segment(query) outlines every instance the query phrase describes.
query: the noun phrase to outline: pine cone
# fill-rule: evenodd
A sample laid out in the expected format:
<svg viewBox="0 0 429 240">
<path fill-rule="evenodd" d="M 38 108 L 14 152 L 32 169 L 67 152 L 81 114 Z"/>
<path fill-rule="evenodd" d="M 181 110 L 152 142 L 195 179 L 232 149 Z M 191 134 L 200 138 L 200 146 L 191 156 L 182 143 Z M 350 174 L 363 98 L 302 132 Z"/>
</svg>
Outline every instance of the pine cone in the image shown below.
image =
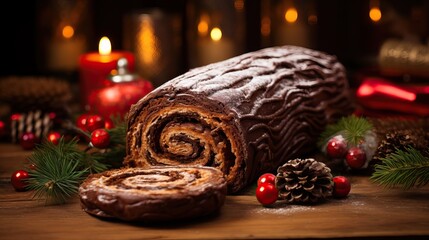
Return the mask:
<svg viewBox="0 0 429 240">
<path fill-rule="evenodd" d="M 295 159 L 290 161 L 278 168 L 276 178 L 276 186 L 279 191 L 279 198 L 283 199 L 290 203 L 313 203 L 321 201 L 332 195 L 333 187 L 333 177 L 330 169 L 324 163 L 316 161 L 315 159 L 310 158 L 308 159 Z"/>
<path fill-rule="evenodd" d="M 410 120 L 394 119 L 371 119 L 374 125 L 380 140 L 380 142 L 374 155 L 370 163 L 370 168 L 373 169 L 375 165 L 381 162 L 381 160 L 397 150 L 405 150 L 406 147 L 412 147 L 423 152 L 427 151 L 427 146 L 429 146 L 429 119 Z"/>
<path fill-rule="evenodd" d="M 378 161 L 390 154 L 395 152 L 397 148 L 404 151 L 407 146 L 415 148 L 419 150 L 426 150 L 427 146 L 429 146 L 429 141 L 428 132 L 422 129 L 407 129 L 405 130 L 396 130 L 390 133 L 387 133 L 381 141 L 373 158 L 374 161 Z"/>
<path fill-rule="evenodd" d="M 3 101 L 9 104 L 12 108 L 12 112 L 26 112 L 38 109 L 49 111 L 60 109 L 72 98 L 71 87 L 66 81 L 54 78 L 34 77 L 8 77 L 0 81 L 0 89 L 5 89 L 8 91 L 0 91 L 0 101 Z"/>
</svg>

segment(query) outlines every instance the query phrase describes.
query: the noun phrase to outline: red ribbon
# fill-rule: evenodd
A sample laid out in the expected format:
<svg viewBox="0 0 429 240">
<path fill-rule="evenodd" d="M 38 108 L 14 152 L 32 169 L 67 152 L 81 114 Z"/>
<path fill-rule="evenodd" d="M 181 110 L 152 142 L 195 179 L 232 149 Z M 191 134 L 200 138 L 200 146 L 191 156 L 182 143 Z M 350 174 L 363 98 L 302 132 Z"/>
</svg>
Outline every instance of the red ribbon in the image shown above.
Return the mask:
<svg viewBox="0 0 429 240">
<path fill-rule="evenodd" d="M 373 77 L 367 77 L 361 83 L 356 92 L 356 99 L 358 104 L 365 109 L 372 111 L 376 110 L 393 112 L 399 114 L 413 115 L 423 117 L 429 116 L 429 83 L 424 85 L 399 84 L 391 82 L 385 79 Z"/>
</svg>

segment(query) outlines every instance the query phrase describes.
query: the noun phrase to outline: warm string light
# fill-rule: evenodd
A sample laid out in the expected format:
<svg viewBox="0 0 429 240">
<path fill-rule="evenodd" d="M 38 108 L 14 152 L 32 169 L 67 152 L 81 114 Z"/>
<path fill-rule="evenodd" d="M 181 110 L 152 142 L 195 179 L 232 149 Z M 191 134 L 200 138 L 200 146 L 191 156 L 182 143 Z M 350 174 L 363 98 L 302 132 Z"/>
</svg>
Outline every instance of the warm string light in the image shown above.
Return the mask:
<svg viewBox="0 0 429 240">
<path fill-rule="evenodd" d="M 296 8 L 292 7 L 291 7 L 287 9 L 284 16 L 285 20 L 289 23 L 295 23 L 297 21 L 298 17 L 298 12 Z"/>
<path fill-rule="evenodd" d="M 234 2 L 234 6 L 237 11 L 242 11 L 244 8 L 244 0 L 235 0 Z"/>
<path fill-rule="evenodd" d="M 267 17 L 263 17 L 261 21 L 261 32 L 262 36 L 269 36 L 271 32 L 271 22 L 270 18 L 266 16 Z"/>
<path fill-rule="evenodd" d="M 202 36 L 202 37 L 207 35 L 208 33 L 210 19 L 208 15 L 205 14 L 201 15 L 201 16 L 197 27 L 199 35 Z"/>
<path fill-rule="evenodd" d="M 377 22 L 381 20 L 382 16 L 381 10 L 377 7 L 374 7 L 370 9 L 369 14 L 370 19 L 374 22 Z"/>
<path fill-rule="evenodd" d="M 210 33 L 210 36 L 213 41 L 219 41 L 222 37 L 222 32 L 220 28 L 216 27 L 212 29 Z"/>
<path fill-rule="evenodd" d="M 309 15 L 308 18 L 308 23 L 311 25 L 316 25 L 318 21 L 318 19 L 317 15 L 313 14 L 311 15 Z"/>
<path fill-rule="evenodd" d="M 380 4 L 379 0 L 371 0 L 369 4 L 370 4 L 369 16 L 371 20 L 371 21 L 375 22 L 379 22 L 380 21 L 382 17 L 382 13 L 380 9 Z"/>
<path fill-rule="evenodd" d="M 66 25 L 62 30 L 62 36 L 67 39 L 69 39 L 73 37 L 74 35 L 74 28 L 72 26 L 68 25 Z"/>
</svg>

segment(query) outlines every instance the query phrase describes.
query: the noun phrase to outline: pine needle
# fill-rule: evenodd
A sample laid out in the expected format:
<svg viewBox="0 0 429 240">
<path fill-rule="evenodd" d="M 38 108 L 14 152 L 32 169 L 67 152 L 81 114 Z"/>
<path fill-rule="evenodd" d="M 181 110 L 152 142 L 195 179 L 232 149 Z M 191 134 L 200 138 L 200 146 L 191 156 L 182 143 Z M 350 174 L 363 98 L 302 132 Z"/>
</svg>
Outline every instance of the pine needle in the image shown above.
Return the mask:
<svg viewBox="0 0 429 240">
<path fill-rule="evenodd" d="M 125 141 L 127 132 L 127 123 L 119 118 L 115 118 L 117 119 L 112 118 L 113 123 L 114 121 L 115 127 L 108 130 L 110 137 L 110 142 L 111 148 L 103 152 L 97 153 L 94 156 L 98 162 L 105 164 L 111 168 L 118 168 L 122 166 L 122 162 L 126 155 L 126 145 Z"/>
<path fill-rule="evenodd" d="M 345 139 L 349 144 L 354 145 L 358 145 L 360 141 L 364 139 L 366 132 L 373 130 L 373 125 L 366 119 L 362 117 L 358 117 L 353 115 L 345 117 L 342 117 L 337 123 L 328 125 L 322 133 L 317 144 L 320 149 L 335 135 L 342 134 Z"/>
<path fill-rule="evenodd" d="M 34 190 L 33 198 L 44 199 L 46 204 L 61 204 L 66 202 L 69 198 L 77 193 L 79 183 L 87 176 L 89 170 L 78 167 L 81 165 L 80 160 L 82 157 L 82 153 L 76 148 L 77 140 L 75 139 L 67 143 L 62 137 L 57 145 L 55 145 L 49 141 L 45 141 L 37 147 L 28 160 L 35 166 L 35 169 L 29 169 L 29 189 Z"/>
<path fill-rule="evenodd" d="M 112 119 L 113 123 L 114 121 L 115 126 L 114 128 L 107 130 L 110 136 L 110 144 L 113 145 L 125 145 L 125 141 L 127 132 L 127 124 L 123 121 Z"/>
<path fill-rule="evenodd" d="M 375 171 L 370 178 L 370 179 L 379 184 L 390 188 L 398 186 L 401 186 L 405 189 L 409 189 L 415 187 L 420 187 L 429 183 L 429 160 L 428 153 L 426 156 L 421 152 L 414 148 L 408 146 L 403 150 L 398 149 L 384 158 L 381 159 L 383 163 L 375 165 Z"/>
</svg>

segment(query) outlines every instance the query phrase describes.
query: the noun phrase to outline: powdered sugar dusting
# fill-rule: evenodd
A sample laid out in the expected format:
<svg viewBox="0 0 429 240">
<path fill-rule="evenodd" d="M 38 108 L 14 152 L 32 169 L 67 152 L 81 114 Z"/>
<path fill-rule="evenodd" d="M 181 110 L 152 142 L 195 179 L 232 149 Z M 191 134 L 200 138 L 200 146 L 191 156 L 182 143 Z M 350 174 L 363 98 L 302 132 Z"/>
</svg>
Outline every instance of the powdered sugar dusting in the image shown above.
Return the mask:
<svg viewBox="0 0 429 240">
<path fill-rule="evenodd" d="M 270 214 L 287 215 L 304 212 L 311 211 L 315 210 L 315 207 L 310 206 L 296 205 L 291 205 L 284 204 L 280 205 L 275 205 L 272 207 L 263 207 L 255 209 L 255 213 L 258 214 Z"/>
</svg>

